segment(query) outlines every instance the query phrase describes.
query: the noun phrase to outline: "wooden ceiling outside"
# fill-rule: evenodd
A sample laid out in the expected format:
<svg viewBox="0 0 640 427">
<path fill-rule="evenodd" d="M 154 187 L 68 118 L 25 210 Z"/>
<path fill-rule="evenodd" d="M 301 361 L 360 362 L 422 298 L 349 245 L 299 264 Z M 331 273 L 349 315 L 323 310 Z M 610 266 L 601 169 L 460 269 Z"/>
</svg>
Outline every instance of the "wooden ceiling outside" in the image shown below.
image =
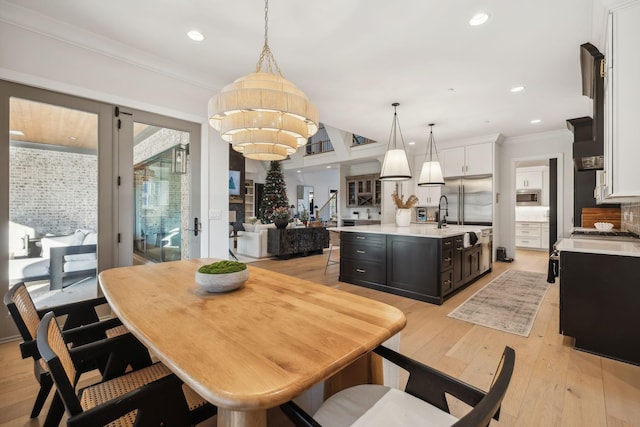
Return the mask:
<svg viewBox="0 0 640 427">
<path fill-rule="evenodd" d="M 68 108 L 12 97 L 10 101 L 10 131 L 22 131 L 25 135 L 10 135 L 11 140 L 60 146 L 96 151 L 97 147 L 98 134 L 97 127 L 99 118 L 96 114 Z M 140 123 L 134 123 L 134 137 L 146 129 L 148 125 Z"/>
</svg>

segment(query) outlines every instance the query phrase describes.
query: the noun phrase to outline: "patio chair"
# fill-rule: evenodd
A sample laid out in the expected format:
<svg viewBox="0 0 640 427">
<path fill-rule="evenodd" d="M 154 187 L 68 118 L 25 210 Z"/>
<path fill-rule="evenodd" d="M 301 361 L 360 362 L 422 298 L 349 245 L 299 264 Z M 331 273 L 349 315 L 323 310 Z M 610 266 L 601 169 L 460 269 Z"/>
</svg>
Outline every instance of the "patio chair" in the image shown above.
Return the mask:
<svg viewBox="0 0 640 427">
<path fill-rule="evenodd" d="M 404 391 L 383 386 L 370 384 L 359 385 L 345 389 L 330 397 L 312 417 L 291 401 L 281 405 L 281 409 L 294 423 L 297 427 L 325 427 L 349 426 L 355 423 L 364 426 L 394 426 L 423 425 L 436 426 L 483 427 L 488 426 L 492 418 L 499 419 L 500 406 L 506 392 L 513 372 L 515 361 L 515 351 L 509 347 L 505 348 L 492 385 L 487 393 L 477 388 L 389 349 L 381 346 L 373 351 L 409 372 L 409 378 Z M 473 407 L 461 419 L 451 416 L 445 394 L 449 394 Z"/>
<path fill-rule="evenodd" d="M 117 318 L 99 321 L 95 308 L 107 302 L 103 297 L 89 300 L 52 307 L 47 309 L 54 312 L 56 316 L 66 316 L 63 327 L 65 340 L 71 347 L 106 339 L 119 342 L 120 350 L 94 359 L 83 360 L 79 367 L 79 372 L 87 372 L 98 368 L 105 379 L 119 375 L 125 371 L 129 365 L 135 368 L 151 365 L 151 359 L 146 348 L 130 334 Z M 21 354 L 23 359 L 31 357 L 34 361 L 34 374 L 40 386 L 30 417 L 34 418 L 39 415 L 53 385 L 48 369 L 40 359 L 35 338 L 39 322 L 45 311 L 38 311 L 24 283 L 17 283 L 3 298 L 23 340 L 20 346 Z M 58 425 L 64 408 L 58 398 L 54 397 L 44 425 Z"/>
<path fill-rule="evenodd" d="M 205 401 L 162 364 L 158 363 L 136 370 L 130 371 L 118 377 L 76 391 L 78 379 L 77 361 L 89 357 L 94 357 L 103 352 L 110 353 L 109 342 L 93 343 L 69 349 L 64 341 L 63 336 L 53 313 L 49 312 L 43 318 L 39 326 L 36 340 L 38 349 L 49 370 L 68 415 L 66 422 L 68 426 L 100 426 L 104 425 L 125 426 L 158 425 L 175 426 L 194 425 L 216 414 L 217 408 Z"/>
</svg>

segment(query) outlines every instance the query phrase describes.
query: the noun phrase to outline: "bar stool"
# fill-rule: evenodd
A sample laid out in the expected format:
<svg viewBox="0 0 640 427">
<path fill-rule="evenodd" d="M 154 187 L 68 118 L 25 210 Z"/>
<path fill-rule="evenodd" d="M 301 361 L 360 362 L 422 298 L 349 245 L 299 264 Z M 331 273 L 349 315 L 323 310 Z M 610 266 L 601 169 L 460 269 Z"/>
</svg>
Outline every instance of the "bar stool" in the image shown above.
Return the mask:
<svg viewBox="0 0 640 427">
<path fill-rule="evenodd" d="M 327 266 L 334 264 L 339 264 L 340 260 L 339 259 L 335 260 L 331 258 L 332 252 L 334 246 L 340 247 L 340 231 L 333 230 L 329 230 L 329 248 L 330 248 L 327 260 L 325 267 L 324 273 L 326 276 Z"/>
</svg>

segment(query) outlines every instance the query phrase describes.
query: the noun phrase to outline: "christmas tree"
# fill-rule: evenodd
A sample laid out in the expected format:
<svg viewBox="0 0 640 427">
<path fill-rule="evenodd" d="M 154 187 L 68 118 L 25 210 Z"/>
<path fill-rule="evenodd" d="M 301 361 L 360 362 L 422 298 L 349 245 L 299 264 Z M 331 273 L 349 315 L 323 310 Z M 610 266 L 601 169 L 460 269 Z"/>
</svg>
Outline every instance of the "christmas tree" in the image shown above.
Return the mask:
<svg viewBox="0 0 640 427">
<path fill-rule="evenodd" d="M 263 223 L 273 223 L 273 211 L 278 208 L 288 209 L 289 207 L 288 199 L 286 191 L 286 186 L 279 161 L 271 161 L 269 170 L 266 177 L 262 199 L 261 200 L 259 217 Z"/>
</svg>

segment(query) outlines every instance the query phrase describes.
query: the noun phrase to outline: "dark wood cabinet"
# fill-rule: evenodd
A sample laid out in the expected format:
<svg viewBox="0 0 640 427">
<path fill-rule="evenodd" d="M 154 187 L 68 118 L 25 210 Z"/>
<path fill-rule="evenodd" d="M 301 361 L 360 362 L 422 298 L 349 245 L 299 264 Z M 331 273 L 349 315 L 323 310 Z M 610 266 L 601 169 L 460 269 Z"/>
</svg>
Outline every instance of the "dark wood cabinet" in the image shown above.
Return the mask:
<svg viewBox="0 0 640 427">
<path fill-rule="evenodd" d="M 322 227 L 311 227 L 307 228 L 296 228 L 274 229 L 268 229 L 267 251 L 277 256 L 283 258 L 288 258 L 292 255 L 306 255 L 316 253 L 322 253 L 323 249 L 328 247 L 329 239 L 328 229 Z"/>
<path fill-rule="evenodd" d="M 452 274 L 453 280 L 453 285 L 454 289 L 459 287 L 463 285 L 465 280 L 464 271 L 464 266 L 465 260 L 463 254 L 464 250 L 463 237 L 464 236 L 461 235 L 452 237 L 453 255 L 453 270 Z"/>
<path fill-rule="evenodd" d="M 380 206 L 381 198 L 381 182 L 378 175 L 372 175 L 362 175 L 346 177 L 347 199 L 347 207 L 357 207 Z"/>
<path fill-rule="evenodd" d="M 387 239 L 387 285 L 393 288 L 398 294 L 434 303 L 441 303 L 440 282 L 440 268 L 442 261 L 440 254 L 440 239 L 431 239 L 418 237 L 389 235 Z"/>
<path fill-rule="evenodd" d="M 340 242 L 341 242 L 340 253 L 340 273 L 339 280 L 344 282 L 371 287 L 378 289 L 385 286 L 386 280 L 386 246 L 387 236 L 382 234 L 342 232 Z"/>
<path fill-rule="evenodd" d="M 575 347 L 584 351 L 635 364 L 640 366 L 640 333 L 638 327 L 640 323 L 640 311 L 637 306 L 640 299 L 640 288 L 637 277 L 640 270 L 640 257 L 622 256 L 562 251 L 560 255 L 560 333 L 575 338 Z"/>
<path fill-rule="evenodd" d="M 480 270 L 482 249 L 480 245 L 464 249 L 463 235 L 441 239 L 409 236 L 351 232 L 341 232 L 341 264 L 339 280 L 431 303 L 442 304 L 446 296 L 468 284 L 485 271 Z"/>
</svg>

